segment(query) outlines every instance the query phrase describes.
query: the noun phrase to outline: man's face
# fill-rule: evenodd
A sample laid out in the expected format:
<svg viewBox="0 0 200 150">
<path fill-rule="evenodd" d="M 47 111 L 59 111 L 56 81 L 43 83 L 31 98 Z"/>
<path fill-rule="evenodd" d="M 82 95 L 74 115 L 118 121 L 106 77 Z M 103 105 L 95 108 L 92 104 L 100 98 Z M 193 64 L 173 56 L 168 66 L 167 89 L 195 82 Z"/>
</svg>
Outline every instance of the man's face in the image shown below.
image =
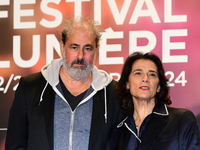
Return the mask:
<svg viewBox="0 0 200 150">
<path fill-rule="evenodd" d="M 61 44 L 61 48 L 63 56 L 65 61 L 63 65 L 65 69 L 66 72 L 73 78 L 79 80 L 85 78 L 90 74 L 92 69 L 94 65 L 95 57 L 97 50 L 98 52 L 98 47 L 96 47 L 96 44 L 94 34 L 91 32 L 84 31 L 80 30 L 74 30 L 69 33 L 68 38 L 65 45 Z"/>
</svg>

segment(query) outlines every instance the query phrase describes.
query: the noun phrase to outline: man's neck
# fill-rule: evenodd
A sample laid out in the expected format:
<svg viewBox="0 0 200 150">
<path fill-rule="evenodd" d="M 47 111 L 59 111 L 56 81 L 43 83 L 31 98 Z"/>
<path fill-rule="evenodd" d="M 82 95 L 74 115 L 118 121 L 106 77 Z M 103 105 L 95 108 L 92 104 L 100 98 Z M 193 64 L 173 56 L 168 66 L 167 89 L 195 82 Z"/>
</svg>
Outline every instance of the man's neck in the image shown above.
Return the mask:
<svg viewBox="0 0 200 150">
<path fill-rule="evenodd" d="M 75 79 L 68 75 L 64 69 L 64 67 L 61 67 L 60 71 L 60 75 L 61 79 L 63 82 L 65 86 L 70 92 L 72 94 L 75 96 L 76 96 L 87 90 L 90 86 L 92 82 L 92 73 L 91 73 L 85 78 L 78 80 Z"/>
</svg>

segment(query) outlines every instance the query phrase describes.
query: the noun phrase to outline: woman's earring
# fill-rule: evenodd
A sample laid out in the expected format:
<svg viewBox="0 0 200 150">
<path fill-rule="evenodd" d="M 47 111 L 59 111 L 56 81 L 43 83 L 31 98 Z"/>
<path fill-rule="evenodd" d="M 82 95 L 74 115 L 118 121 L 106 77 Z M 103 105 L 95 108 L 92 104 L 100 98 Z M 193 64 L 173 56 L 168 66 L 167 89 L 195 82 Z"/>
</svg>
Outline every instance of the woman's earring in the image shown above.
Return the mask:
<svg viewBox="0 0 200 150">
<path fill-rule="evenodd" d="M 157 92 L 160 92 L 160 84 L 157 89 Z"/>
<path fill-rule="evenodd" d="M 129 85 L 130 84 L 126 83 L 126 89 L 129 89 Z"/>
</svg>

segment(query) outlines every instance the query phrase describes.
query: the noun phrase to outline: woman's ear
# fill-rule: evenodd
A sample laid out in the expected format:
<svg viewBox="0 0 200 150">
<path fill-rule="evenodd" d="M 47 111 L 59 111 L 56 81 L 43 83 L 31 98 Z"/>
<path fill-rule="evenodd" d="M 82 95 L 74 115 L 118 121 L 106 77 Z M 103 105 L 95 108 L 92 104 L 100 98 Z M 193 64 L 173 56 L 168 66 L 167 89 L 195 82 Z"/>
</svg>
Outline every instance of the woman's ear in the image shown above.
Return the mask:
<svg viewBox="0 0 200 150">
<path fill-rule="evenodd" d="M 157 89 L 157 92 L 160 92 L 160 84 Z"/>
</svg>

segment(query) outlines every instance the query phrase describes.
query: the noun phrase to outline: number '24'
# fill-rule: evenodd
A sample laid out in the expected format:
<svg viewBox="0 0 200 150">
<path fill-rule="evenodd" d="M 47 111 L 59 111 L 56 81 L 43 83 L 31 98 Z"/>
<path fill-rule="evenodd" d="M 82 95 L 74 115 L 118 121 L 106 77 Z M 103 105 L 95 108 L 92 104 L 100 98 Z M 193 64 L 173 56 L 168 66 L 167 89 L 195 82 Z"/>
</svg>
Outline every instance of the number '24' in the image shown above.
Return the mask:
<svg viewBox="0 0 200 150">
<path fill-rule="evenodd" d="M 168 71 L 164 73 L 166 74 L 164 75 L 169 76 L 168 86 L 172 87 L 175 86 L 175 83 L 179 83 L 183 85 L 181 86 L 186 86 L 184 85 L 188 82 L 187 81 L 185 77 L 185 71 L 182 71 L 175 79 L 175 76 L 173 72 L 172 71 Z M 174 80 L 174 83 L 172 83 L 172 80 Z"/>
</svg>

